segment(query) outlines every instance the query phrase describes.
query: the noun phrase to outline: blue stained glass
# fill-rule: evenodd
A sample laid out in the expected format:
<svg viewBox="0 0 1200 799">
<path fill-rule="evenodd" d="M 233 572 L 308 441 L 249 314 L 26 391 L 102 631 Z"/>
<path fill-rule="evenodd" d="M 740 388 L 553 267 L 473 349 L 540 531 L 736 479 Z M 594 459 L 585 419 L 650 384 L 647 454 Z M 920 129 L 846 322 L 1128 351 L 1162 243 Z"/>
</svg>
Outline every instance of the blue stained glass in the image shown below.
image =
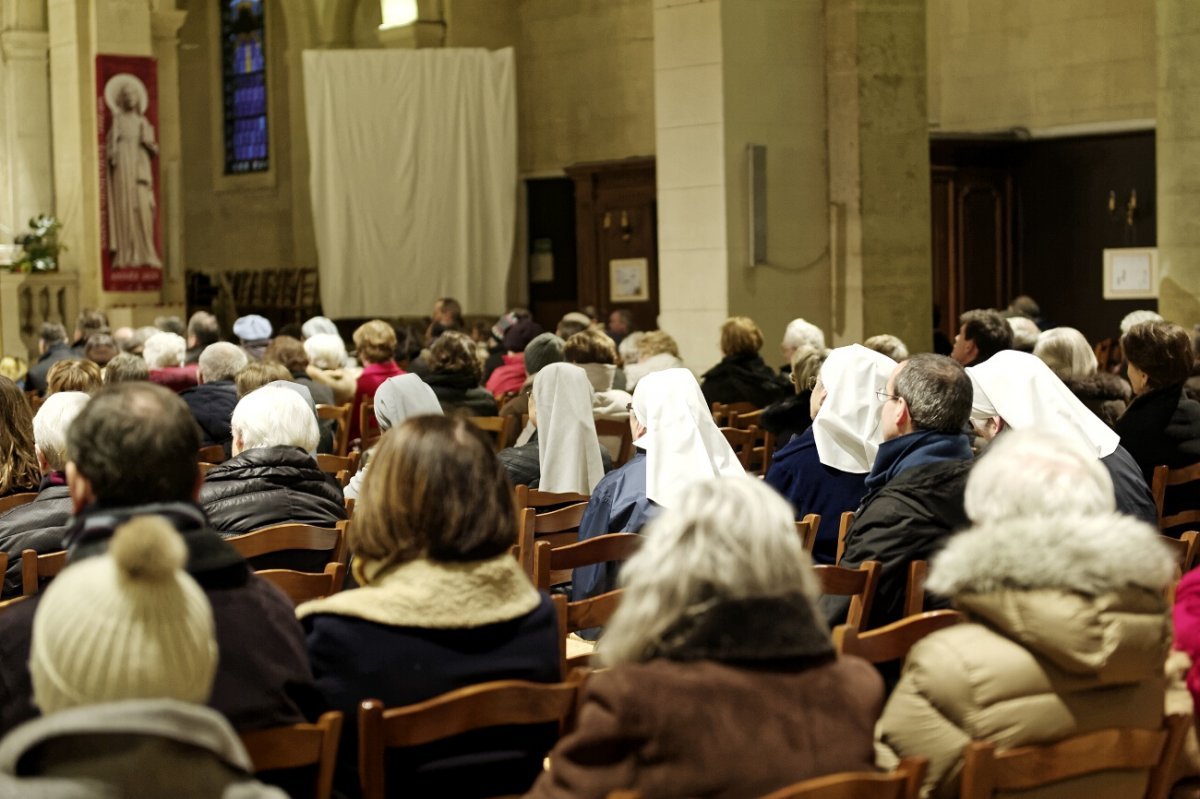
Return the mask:
<svg viewBox="0 0 1200 799">
<path fill-rule="evenodd" d="M 267 105 L 265 74 L 265 33 L 264 0 L 220 0 L 222 11 L 222 65 L 225 131 L 225 170 L 228 175 L 266 171 L 269 167 Z"/>
</svg>

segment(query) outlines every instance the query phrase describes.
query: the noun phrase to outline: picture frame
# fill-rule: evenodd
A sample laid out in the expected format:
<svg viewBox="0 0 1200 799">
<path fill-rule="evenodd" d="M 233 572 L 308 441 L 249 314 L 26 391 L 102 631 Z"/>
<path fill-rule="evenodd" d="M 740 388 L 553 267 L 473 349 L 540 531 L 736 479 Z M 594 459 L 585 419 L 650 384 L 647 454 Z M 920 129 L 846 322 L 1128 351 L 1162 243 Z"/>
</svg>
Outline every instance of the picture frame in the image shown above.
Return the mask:
<svg viewBox="0 0 1200 799">
<path fill-rule="evenodd" d="M 1103 250 L 1103 298 L 1107 300 L 1158 299 L 1159 271 L 1158 267 L 1157 248 L 1112 248 Z"/>
<path fill-rule="evenodd" d="M 615 303 L 641 302 L 650 300 L 649 287 L 649 263 L 647 258 L 631 258 L 627 259 L 612 259 L 609 263 L 610 302 Z"/>
</svg>

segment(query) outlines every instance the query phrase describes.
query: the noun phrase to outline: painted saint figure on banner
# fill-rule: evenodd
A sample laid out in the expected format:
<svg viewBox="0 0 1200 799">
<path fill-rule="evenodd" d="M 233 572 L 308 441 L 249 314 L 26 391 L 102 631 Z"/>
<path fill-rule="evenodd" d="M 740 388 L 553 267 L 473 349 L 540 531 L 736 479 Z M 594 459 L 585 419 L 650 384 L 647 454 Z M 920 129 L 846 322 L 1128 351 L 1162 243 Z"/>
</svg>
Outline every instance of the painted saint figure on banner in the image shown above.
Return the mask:
<svg viewBox="0 0 1200 799">
<path fill-rule="evenodd" d="M 107 204 L 108 249 L 112 254 L 112 266 L 116 269 L 145 266 L 161 268 L 162 263 L 155 244 L 157 206 L 154 187 L 153 160 L 159 155 L 154 127 L 145 115 L 149 100 L 146 87 L 138 77 L 128 73 L 121 73 L 111 77 L 104 88 L 105 99 L 113 114 L 106 140 L 106 154 L 108 171 Z"/>
</svg>

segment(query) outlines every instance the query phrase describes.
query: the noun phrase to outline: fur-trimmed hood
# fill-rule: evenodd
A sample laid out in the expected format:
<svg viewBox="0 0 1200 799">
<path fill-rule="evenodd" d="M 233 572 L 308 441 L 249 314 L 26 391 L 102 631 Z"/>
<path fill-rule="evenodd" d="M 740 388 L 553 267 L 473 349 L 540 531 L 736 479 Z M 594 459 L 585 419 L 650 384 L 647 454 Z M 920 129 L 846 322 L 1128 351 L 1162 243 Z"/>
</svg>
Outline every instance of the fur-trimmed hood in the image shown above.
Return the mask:
<svg viewBox="0 0 1200 799">
<path fill-rule="evenodd" d="M 1093 375 L 1069 378 L 1064 381 L 1068 388 L 1082 401 L 1104 401 L 1115 400 L 1127 402 L 1132 398 L 1132 391 L 1129 384 L 1118 376 L 1105 372 L 1099 372 Z"/>
<path fill-rule="evenodd" d="M 652 656 L 681 661 L 711 660 L 736 663 L 802 660 L 822 661 L 833 657 L 834 649 L 827 629 L 807 596 L 798 593 L 786 596 L 733 599 L 716 599 L 688 613 L 666 633 L 654 648 Z"/>
<path fill-rule="evenodd" d="M 1161 592 L 1174 577 L 1175 561 L 1151 526 L 1121 514 L 1104 515 L 1075 515 L 1053 518 L 1015 518 L 974 528 L 954 536 L 934 560 L 926 587 L 935 593 L 952 597 L 962 593 L 986 593 L 1004 590 L 1060 589 L 1093 596 L 1134 586 Z"/>
</svg>

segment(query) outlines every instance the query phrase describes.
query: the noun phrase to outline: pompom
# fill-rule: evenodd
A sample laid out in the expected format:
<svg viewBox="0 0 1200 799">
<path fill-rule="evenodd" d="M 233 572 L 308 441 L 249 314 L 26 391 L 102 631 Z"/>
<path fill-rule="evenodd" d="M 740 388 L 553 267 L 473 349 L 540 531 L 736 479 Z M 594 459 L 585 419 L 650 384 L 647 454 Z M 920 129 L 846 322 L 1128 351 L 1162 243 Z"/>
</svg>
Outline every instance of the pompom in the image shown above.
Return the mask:
<svg viewBox="0 0 1200 799">
<path fill-rule="evenodd" d="M 187 549 L 181 537 L 164 517 L 157 515 L 145 515 L 136 517 L 117 528 L 110 544 L 109 551 L 121 575 L 129 579 L 157 582 L 171 578 L 186 563 Z"/>
</svg>

